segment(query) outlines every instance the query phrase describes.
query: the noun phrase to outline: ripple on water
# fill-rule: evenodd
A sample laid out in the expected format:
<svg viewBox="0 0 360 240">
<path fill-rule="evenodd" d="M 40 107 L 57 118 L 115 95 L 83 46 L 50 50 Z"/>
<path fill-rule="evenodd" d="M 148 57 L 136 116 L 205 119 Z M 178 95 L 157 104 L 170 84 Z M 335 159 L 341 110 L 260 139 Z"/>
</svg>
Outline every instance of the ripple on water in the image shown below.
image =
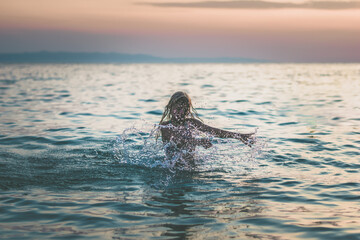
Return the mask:
<svg viewBox="0 0 360 240">
<path fill-rule="evenodd" d="M 29 238 L 34 239 L 65 238 L 124 239 L 170 238 L 183 239 L 304 239 L 359 239 L 360 211 L 359 153 L 358 104 L 358 64 L 311 65 L 297 64 L 248 64 L 184 65 L 118 64 L 89 65 L 83 64 L 0 65 L 1 116 L 0 125 L 0 238 L 11 239 Z M 235 129 L 259 127 L 259 145 L 250 150 L 237 141 L 213 139 L 214 148 L 206 150 L 198 148 L 198 165 L 191 169 L 173 168 L 166 162 L 161 140 L 149 139 L 153 125 L 159 122 L 163 109 L 175 85 L 189 92 L 198 111 L 205 123 L 210 119 L 220 127 Z M 122 132 L 137 123 L 145 126 Z M 146 119 L 147 123 L 138 123 L 141 117 Z M 122 141 L 115 140 L 123 135 Z"/>
</svg>

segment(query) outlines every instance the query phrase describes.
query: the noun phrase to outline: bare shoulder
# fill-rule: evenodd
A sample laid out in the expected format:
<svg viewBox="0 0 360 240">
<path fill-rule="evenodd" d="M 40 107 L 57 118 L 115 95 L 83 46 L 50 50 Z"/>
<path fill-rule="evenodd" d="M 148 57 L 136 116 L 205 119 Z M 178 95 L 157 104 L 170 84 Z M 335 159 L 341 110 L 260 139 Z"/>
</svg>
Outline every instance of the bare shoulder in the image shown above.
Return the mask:
<svg viewBox="0 0 360 240">
<path fill-rule="evenodd" d="M 162 122 L 160 125 L 162 126 L 166 126 L 170 124 L 170 121 L 164 121 L 166 122 Z"/>
<path fill-rule="evenodd" d="M 193 118 L 190 118 L 186 119 L 186 121 L 194 126 L 198 127 L 204 125 L 200 120 Z"/>
</svg>

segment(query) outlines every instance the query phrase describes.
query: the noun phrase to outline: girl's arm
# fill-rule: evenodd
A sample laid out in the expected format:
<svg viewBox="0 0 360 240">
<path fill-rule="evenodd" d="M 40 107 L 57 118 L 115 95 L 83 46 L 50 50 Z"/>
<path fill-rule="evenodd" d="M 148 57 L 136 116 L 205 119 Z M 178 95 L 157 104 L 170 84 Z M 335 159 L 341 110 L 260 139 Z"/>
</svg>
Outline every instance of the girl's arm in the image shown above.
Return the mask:
<svg viewBox="0 0 360 240">
<path fill-rule="evenodd" d="M 245 144 L 249 146 L 252 144 L 248 142 L 249 138 L 255 133 L 244 134 L 232 132 L 216 128 L 209 126 L 196 119 L 191 119 L 192 124 L 200 131 L 207 133 L 216 137 L 223 138 L 232 138 L 240 140 Z"/>
<path fill-rule="evenodd" d="M 205 138 L 201 138 L 203 139 L 198 139 L 194 140 L 195 145 L 197 146 L 201 146 L 205 148 L 206 149 L 212 147 L 212 144 L 210 140 Z"/>
</svg>

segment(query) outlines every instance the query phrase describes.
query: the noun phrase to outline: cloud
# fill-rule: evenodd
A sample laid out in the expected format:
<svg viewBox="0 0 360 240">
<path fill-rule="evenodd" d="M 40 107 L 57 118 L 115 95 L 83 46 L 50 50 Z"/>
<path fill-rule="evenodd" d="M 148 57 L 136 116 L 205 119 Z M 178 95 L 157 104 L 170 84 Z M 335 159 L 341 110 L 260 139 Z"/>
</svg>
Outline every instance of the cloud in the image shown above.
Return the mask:
<svg viewBox="0 0 360 240">
<path fill-rule="evenodd" d="M 153 3 L 145 3 L 143 2 L 138 4 L 150 5 L 157 7 L 172 7 L 195 8 L 212 8 L 235 9 L 281 9 L 285 8 L 300 9 L 314 9 L 333 10 L 356 9 L 360 9 L 360 1 L 310 1 L 301 3 L 281 2 L 275 2 L 255 0 L 247 0 L 243 1 L 213 1 L 193 2 L 189 2 L 185 3 L 181 2 L 175 2 Z"/>
</svg>

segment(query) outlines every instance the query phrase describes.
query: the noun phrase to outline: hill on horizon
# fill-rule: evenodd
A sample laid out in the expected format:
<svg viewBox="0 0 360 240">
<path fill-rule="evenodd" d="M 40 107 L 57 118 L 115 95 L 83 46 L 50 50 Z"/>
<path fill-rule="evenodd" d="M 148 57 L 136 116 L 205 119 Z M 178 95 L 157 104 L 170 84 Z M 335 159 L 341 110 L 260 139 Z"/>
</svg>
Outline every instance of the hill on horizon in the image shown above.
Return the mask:
<svg viewBox="0 0 360 240">
<path fill-rule="evenodd" d="M 112 52 L 107 53 L 97 52 L 60 52 L 40 51 L 38 52 L 8 53 L 0 53 L 0 62 L 3 63 L 264 63 L 269 61 L 265 60 L 246 58 L 206 58 L 166 58 L 143 54 L 128 54 Z"/>
</svg>

